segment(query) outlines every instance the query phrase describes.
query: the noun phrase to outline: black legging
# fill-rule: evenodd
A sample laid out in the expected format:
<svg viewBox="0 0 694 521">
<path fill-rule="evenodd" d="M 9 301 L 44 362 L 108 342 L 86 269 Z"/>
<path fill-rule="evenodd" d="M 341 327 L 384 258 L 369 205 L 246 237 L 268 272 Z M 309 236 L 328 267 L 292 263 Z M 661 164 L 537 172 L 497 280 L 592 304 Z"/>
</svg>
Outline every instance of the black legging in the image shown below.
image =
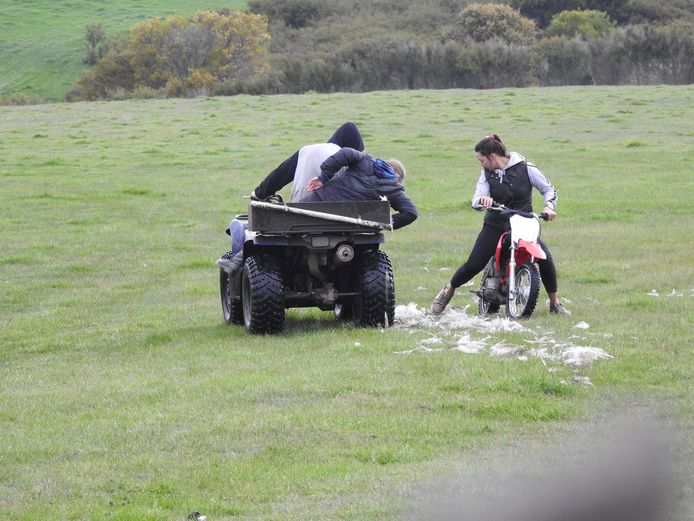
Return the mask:
<svg viewBox="0 0 694 521">
<path fill-rule="evenodd" d="M 491 257 L 495 252 L 497 243 L 504 231 L 485 224 L 478 236 L 467 261 L 457 269 L 450 282 L 453 288 L 457 288 L 470 280 L 476 275 L 482 271 Z M 553 293 L 557 292 L 557 279 L 556 268 L 549 250 L 541 240 L 538 242 L 548 257 L 544 260 L 536 259 L 538 264 L 541 278 L 544 286 L 547 293 Z"/>
</svg>

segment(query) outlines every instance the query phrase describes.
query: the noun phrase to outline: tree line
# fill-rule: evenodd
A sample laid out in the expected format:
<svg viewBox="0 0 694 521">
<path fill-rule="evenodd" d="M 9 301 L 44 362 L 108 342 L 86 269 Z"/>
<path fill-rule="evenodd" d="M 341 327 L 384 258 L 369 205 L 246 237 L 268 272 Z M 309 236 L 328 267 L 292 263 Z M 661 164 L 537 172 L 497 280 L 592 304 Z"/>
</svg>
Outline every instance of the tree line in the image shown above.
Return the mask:
<svg viewBox="0 0 694 521">
<path fill-rule="evenodd" d="M 248 13 L 235 13 L 223 10 L 198 13 L 188 20 L 176 17 L 139 23 L 124 40 L 110 40 L 93 27 L 87 29 L 85 63 L 94 63 L 68 95 L 68 99 L 101 99 L 119 97 L 186 96 L 202 94 L 291 93 L 433 88 L 484 88 L 594 84 L 689 84 L 694 82 L 694 0 L 651 1 L 647 0 L 514 0 L 508 3 L 482 3 L 458 0 L 250 0 Z"/>
</svg>

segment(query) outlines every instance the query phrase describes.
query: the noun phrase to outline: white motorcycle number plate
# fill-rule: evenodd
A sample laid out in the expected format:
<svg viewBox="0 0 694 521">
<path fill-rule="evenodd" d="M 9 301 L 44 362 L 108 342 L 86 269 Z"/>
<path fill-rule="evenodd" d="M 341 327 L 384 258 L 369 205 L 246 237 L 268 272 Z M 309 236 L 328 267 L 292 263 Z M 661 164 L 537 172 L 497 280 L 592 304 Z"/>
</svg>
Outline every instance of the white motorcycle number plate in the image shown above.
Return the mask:
<svg viewBox="0 0 694 521">
<path fill-rule="evenodd" d="M 520 240 L 524 240 L 530 242 L 537 242 L 540 231 L 540 223 L 534 218 L 528 218 L 517 215 L 510 216 L 511 234 L 513 242 L 516 243 Z"/>
</svg>

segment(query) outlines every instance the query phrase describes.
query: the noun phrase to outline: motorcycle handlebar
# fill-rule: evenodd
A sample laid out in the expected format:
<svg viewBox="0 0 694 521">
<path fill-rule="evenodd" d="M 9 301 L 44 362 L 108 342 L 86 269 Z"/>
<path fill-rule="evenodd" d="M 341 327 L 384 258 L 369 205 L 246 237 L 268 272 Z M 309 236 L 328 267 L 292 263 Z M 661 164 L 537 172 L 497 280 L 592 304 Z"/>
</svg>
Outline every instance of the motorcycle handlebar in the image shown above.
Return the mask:
<svg viewBox="0 0 694 521">
<path fill-rule="evenodd" d="M 548 214 L 545 212 L 540 213 L 540 214 L 507 208 L 505 205 L 494 202 L 491 207 L 486 210 L 491 211 L 496 211 L 511 214 L 515 214 L 520 215 L 524 217 L 534 217 L 546 221 L 550 220 Z"/>
</svg>

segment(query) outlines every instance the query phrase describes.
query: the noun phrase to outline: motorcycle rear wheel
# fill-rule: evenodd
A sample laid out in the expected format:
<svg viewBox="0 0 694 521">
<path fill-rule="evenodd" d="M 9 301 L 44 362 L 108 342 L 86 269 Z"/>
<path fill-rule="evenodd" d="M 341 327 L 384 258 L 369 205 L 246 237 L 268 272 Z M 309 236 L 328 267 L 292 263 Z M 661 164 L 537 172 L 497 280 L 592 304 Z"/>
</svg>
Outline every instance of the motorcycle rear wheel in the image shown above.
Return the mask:
<svg viewBox="0 0 694 521">
<path fill-rule="evenodd" d="M 492 257 L 487 264 L 483 272 L 480 288 L 478 295 L 478 313 L 482 316 L 497 313 L 500 307 L 499 302 L 492 302 L 484 298 L 485 292 L 487 288 L 489 280 L 496 277 L 494 266 L 495 259 Z"/>
<path fill-rule="evenodd" d="M 514 299 L 510 298 L 511 294 L 507 295 L 506 312 L 507 316 L 513 319 L 526 318 L 531 316 L 536 306 L 539 294 L 540 286 L 540 277 L 538 269 L 534 263 L 526 262 L 516 268 L 515 280 L 516 284 Z"/>
<path fill-rule="evenodd" d="M 479 297 L 478 306 L 479 315 L 485 315 L 494 314 L 498 312 L 500 306 L 496 303 L 492 303 L 488 301 L 481 297 Z"/>
</svg>

